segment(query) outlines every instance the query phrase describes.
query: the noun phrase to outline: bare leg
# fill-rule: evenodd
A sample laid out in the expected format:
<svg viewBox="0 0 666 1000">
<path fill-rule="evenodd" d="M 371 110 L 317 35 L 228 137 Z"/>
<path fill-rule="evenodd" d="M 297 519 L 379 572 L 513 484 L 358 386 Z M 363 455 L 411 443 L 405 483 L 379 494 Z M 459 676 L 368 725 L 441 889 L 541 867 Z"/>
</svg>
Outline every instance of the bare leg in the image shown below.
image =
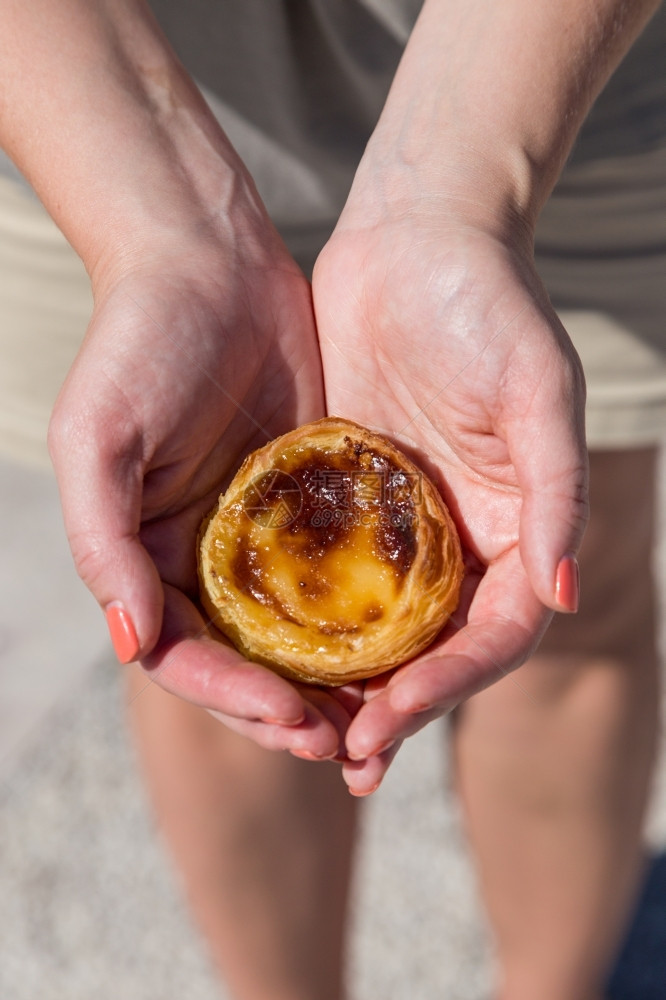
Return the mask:
<svg viewBox="0 0 666 1000">
<path fill-rule="evenodd" d="M 355 802 L 346 790 L 336 764 L 301 762 L 287 753 L 271 753 L 230 732 L 203 711 L 184 703 L 151 684 L 145 688 L 145 679 L 135 667 L 130 691 L 144 690 L 131 702 L 131 720 L 159 821 L 182 876 L 196 918 L 208 942 L 215 962 L 237 1000 L 340 1000 L 344 993 L 341 974 L 344 923 L 354 830 Z"/>
<path fill-rule="evenodd" d="M 592 521 L 581 555 L 582 587 L 581 611 L 577 617 L 558 616 L 535 658 L 517 673 L 470 700 L 456 719 L 455 742 L 459 783 L 488 911 L 494 929 L 503 978 L 502 1000 L 601 1000 L 603 983 L 626 922 L 641 871 L 641 835 L 658 722 L 658 682 L 653 585 L 650 572 L 653 544 L 654 451 L 596 454 L 592 460 Z"/>
</svg>

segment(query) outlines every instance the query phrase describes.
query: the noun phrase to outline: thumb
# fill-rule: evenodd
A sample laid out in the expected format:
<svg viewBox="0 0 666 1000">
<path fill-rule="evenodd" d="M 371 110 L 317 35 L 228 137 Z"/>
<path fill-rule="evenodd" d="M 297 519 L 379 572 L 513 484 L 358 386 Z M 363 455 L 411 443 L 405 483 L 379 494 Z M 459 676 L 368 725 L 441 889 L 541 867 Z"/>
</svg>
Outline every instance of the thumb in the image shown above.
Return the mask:
<svg viewBox="0 0 666 1000">
<path fill-rule="evenodd" d="M 139 539 L 143 478 L 140 442 L 129 448 L 118 426 L 101 425 L 99 418 L 73 420 L 57 409 L 49 429 L 49 447 L 59 487 L 65 526 L 77 572 L 97 600 L 105 614 L 114 648 L 120 662 L 127 663 L 149 653 L 160 635 L 163 610 L 163 588 L 155 565 Z"/>
<path fill-rule="evenodd" d="M 531 416 L 521 424 L 513 458 L 523 498 L 520 519 L 520 550 L 521 558 L 532 587 L 541 602 L 555 611 L 574 612 L 578 609 L 579 589 L 577 556 L 589 515 L 588 488 L 588 462 L 583 423 L 583 403 L 577 404 L 568 399 L 565 405 L 549 405 L 541 412 L 549 415 L 544 419 L 535 419 Z"/>
</svg>

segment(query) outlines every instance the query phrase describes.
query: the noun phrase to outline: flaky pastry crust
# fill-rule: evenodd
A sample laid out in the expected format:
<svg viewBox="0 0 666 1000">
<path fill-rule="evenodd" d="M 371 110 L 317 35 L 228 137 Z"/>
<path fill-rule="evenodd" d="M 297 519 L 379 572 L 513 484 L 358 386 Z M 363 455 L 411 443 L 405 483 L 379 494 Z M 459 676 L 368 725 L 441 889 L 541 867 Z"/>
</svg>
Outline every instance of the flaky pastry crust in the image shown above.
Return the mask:
<svg viewBox="0 0 666 1000">
<path fill-rule="evenodd" d="M 388 440 L 348 420 L 332 417 L 310 423 L 281 436 L 249 456 L 202 526 L 198 552 L 201 600 L 212 621 L 248 659 L 265 664 L 285 676 L 303 682 L 336 685 L 378 674 L 410 659 L 430 644 L 457 606 L 464 566 L 457 531 L 443 500 L 430 480 Z"/>
</svg>

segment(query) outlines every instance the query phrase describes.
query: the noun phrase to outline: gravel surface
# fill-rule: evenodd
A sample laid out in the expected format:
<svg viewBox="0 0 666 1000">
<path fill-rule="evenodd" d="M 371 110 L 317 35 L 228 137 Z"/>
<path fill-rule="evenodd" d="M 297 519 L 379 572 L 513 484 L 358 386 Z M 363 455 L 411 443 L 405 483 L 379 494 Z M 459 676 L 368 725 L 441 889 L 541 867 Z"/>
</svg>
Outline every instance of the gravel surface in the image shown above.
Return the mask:
<svg viewBox="0 0 666 1000">
<path fill-rule="evenodd" d="M 51 713 L 36 744 L 24 752 L 0 786 L 0 828 L 3 832 L 0 867 L 0 997 L 7 1000 L 177 1000 L 228 1000 L 213 978 L 203 946 L 192 927 L 176 881 L 153 825 L 136 772 L 124 725 L 117 667 L 107 660 L 93 667 L 72 697 Z M 432 727 L 404 749 L 382 789 L 368 801 L 353 915 L 352 1000 L 488 1000 L 492 961 L 454 798 L 448 793 L 441 730 Z M 666 855 L 655 863 L 642 912 L 614 981 L 613 1000 L 664 1000 L 666 925 Z"/>
<path fill-rule="evenodd" d="M 3 832 L 0 871 L 0 996 L 5 1000 L 119 1000 L 214 1000 L 225 996 L 215 984 L 205 954 L 182 903 L 179 889 L 153 825 L 136 772 L 124 725 L 117 666 L 107 661 L 93 667 L 72 697 L 54 711 L 43 726 L 38 743 L 24 753 L 0 787 L 0 828 Z M 435 727 L 415 740 L 398 761 L 384 788 L 368 802 L 353 917 L 352 980 L 355 1000 L 403 1000 L 446 996 L 452 1000 L 478 1000 L 486 994 L 490 965 L 474 889 L 474 877 L 464 849 L 454 802 L 442 792 L 447 777 L 441 768 L 441 732 Z"/>
</svg>

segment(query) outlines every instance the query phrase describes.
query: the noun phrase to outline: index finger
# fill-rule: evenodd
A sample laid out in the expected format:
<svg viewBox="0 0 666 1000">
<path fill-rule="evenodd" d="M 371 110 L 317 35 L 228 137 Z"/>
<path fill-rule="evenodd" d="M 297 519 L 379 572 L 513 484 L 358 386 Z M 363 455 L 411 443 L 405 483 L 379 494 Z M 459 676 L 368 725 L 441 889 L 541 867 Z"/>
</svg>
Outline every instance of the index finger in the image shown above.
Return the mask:
<svg viewBox="0 0 666 1000">
<path fill-rule="evenodd" d="M 305 703 L 296 688 L 286 680 L 259 664 L 249 662 L 229 644 L 210 638 L 206 624 L 197 609 L 183 593 L 167 584 L 165 590 L 165 605 L 162 631 L 155 647 L 141 662 L 149 683 L 154 682 L 171 693 L 189 702 L 239 719 L 256 720 L 283 725 L 297 725 L 305 718 Z"/>
</svg>

